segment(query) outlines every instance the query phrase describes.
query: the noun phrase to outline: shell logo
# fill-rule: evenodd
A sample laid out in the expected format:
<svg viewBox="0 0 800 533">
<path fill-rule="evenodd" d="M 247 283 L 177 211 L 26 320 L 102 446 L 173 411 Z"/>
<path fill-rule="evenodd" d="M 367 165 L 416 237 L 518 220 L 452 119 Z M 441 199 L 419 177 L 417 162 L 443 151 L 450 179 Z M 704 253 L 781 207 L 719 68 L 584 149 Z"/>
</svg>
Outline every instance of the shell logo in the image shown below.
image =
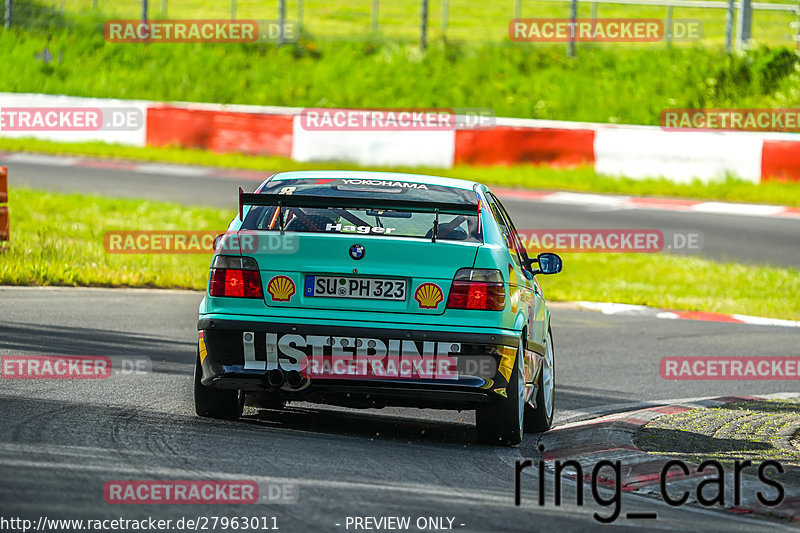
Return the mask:
<svg viewBox="0 0 800 533">
<path fill-rule="evenodd" d="M 419 286 L 415 292 L 414 298 L 419 303 L 419 308 L 426 309 L 436 309 L 441 301 L 443 300 L 443 294 L 441 288 L 437 285 L 433 283 L 424 283 Z"/>
<path fill-rule="evenodd" d="M 295 292 L 295 284 L 288 276 L 280 275 L 272 278 L 267 286 L 267 291 L 272 297 L 272 301 L 283 302 L 288 302 Z"/>
</svg>

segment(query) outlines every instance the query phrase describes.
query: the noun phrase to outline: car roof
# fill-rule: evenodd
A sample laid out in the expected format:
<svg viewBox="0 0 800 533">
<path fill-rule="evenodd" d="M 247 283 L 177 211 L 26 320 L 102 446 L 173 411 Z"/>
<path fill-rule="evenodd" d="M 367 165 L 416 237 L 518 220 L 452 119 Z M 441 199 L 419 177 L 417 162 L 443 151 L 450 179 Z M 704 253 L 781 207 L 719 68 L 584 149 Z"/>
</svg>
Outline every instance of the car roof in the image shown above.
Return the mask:
<svg viewBox="0 0 800 533">
<path fill-rule="evenodd" d="M 404 173 L 360 171 L 333 171 L 324 170 L 320 171 L 292 171 L 279 173 L 271 177 L 268 181 L 275 181 L 305 179 L 352 179 L 397 181 L 447 187 L 464 190 L 473 190 L 478 183 L 474 181 L 427 175 Z"/>
</svg>

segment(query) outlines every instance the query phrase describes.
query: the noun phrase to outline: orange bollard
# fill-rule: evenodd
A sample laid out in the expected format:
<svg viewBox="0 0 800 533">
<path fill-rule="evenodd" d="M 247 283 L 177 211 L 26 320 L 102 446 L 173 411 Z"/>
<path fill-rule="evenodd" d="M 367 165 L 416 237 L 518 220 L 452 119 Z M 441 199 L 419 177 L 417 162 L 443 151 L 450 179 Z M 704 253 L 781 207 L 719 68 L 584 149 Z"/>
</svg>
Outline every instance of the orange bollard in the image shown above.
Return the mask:
<svg viewBox="0 0 800 533">
<path fill-rule="evenodd" d="M 8 174 L 7 167 L 3 166 L 4 167 L 0 167 L 0 204 L 8 202 Z"/>
</svg>

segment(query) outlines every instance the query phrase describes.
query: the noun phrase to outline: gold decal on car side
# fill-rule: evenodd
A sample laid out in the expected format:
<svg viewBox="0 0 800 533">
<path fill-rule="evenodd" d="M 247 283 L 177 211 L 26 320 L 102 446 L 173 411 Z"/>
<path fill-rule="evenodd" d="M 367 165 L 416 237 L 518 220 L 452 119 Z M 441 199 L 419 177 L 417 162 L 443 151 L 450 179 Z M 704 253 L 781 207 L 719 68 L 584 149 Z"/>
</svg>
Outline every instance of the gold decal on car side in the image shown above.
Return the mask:
<svg viewBox="0 0 800 533">
<path fill-rule="evenodd" d="M 518 285 L 518 279 L 515 271 L 512 264 L 508 263 L 509 273 L 509 290 L 511 302 L 511 307 L 512 313 L 517 313 L 520 299 L 520 293 Z"/>
<path fill-rule="evenodd" d="M 507 383 L 510 382 L 511 375 L 516 355 L 517 348 L 504 346 L 500 348 L 501 358 L 498 367 L 498 371 L 505 379 Z"/>
<path fill-rule="evenodd" d="M 204 334 L 201 330 L 199 333 L 198 347 L 199 345 L 199 355 L 201 364 L 202 364 L 207 355 L 207 349 L 206 345 L 204 341 Z"/>
</svg>

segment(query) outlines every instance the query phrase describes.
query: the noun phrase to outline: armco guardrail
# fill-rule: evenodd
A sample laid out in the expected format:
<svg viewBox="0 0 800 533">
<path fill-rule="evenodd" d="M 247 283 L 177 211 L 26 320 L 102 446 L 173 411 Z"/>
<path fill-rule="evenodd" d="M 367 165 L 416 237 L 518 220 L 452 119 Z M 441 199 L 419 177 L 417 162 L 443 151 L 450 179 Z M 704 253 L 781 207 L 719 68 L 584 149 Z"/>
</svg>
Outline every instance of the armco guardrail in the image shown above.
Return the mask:
<svg viewBox="0 0 800 533">
<path fill-rule="evenodd" d="M 8 171 L 7 167 L 0 167 L 0 242 L 4 242 L 8 241 L 10 237 L 9 224 L 9 209 L 7 204 L 8 200 Z"/>
</svg>

